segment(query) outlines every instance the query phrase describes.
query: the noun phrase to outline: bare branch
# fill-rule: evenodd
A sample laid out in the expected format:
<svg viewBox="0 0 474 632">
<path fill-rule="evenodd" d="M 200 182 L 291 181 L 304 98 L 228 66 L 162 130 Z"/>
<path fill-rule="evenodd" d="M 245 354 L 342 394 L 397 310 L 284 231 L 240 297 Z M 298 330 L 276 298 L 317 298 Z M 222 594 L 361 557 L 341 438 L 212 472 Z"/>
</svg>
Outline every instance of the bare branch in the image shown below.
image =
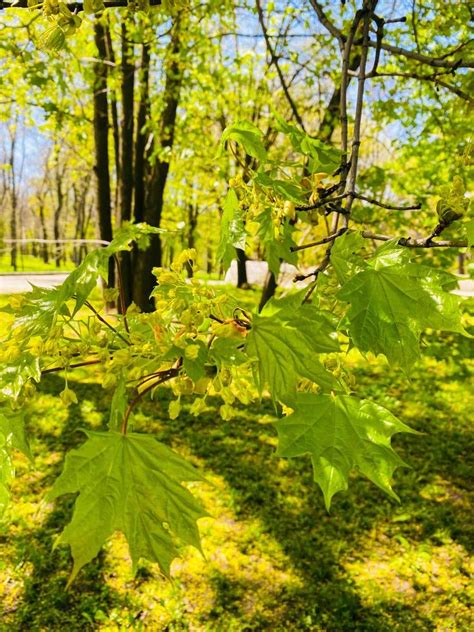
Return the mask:
<svg viewBox="0 0 474 632">
<path fill-rule="evenodd" d="M 334 241 L 338 237 L 345 233 L 347 231 L 347 227 L 343 227 L 334 233 L 318 241 L 309 243 L 308 244 L 304 244 L 300 246 L 295 246 L 290 248 L 290 251 L 293 252 L 299 251 L 325 244 Z"/>
<path fill-rule="evenodd" d="M 331 22 L 325 13 L 320 3 L 315 0 L 310 0 L 312 6 L 316 12 L 319 20 L 321 24 L 325 27 L 330 34 L 337 38 L 341 47 L 344 45 L 346 38 L 344 34 Z"/>
<path fill-rule="evenodd" d="M 412 59 L 433 67 L 451 68 L 455 67 L 468 68 L 474 68 L 474 60 L 449 61 L 446 58 L 459 50 L 460 46 L 456 47 L 453 51 L 447 53 L 441 57 L 435 57 L 426 55 L 395 46 L 386 43 L 382 43 L 381 48 L 386 51 L 404 57 L 408 59 Z M 369 40 L 368 45 L 373 48 L 377 48 L 378 44 L 377 41 Z"/>
<path fill-rule="evenodd" d="M 406 238 L 400 237 L 397 243 L 401 246 L 411 248 L 432 248 L 441 247 L 446 248 L 450 247 L 457 248 L 463 248 L 468 246 L 467 240 L 449 240 L 433 242 L 429 238 L 417 239 L 413 239 L 410 237 Z M 388 241 L 398 239 L 394 236 L 373 233 L 369 231 L 362 231 L 361 234 L 364 238 L 379 241 Z"/>
<path fill-rule="evenodd" d="M 381 77 L 396 77 L 426 81 L 430 81 L 435 83 L 435 85 L 442 87 L 452 92 L 472 105 L 474 101 L 472 97 L 456 86 L 438 78 L 441 75 L 452 74 L 454 69 L 438 73 L 426 74 L 420 74 L 413 72 L 377 72 L 369 76 L 376 78 Z"/>
<path fill-rule="evenodd" d="M 7 9 L 11 8 L 16 9 L 29 9 L 28 0 L 2 0 L 0 4 L 0 9 L 3 8 Z M 128 0 L 105 0 L 104 4 L 106 8 L 127 7 L 129 3 Z M 67 4 L 67 6 L 71 12 L 77 11 L 79 12 L 83 11 L 83 2 L 72 2 Z M 157 6 L 161 5 L 161 0 L 149 0 L 150 6 Z"/>
<path fill-rule="evenodd" d="M 421 209 L 421 204 L 419 203 L 415 205 L 409 206 L 400 206 L 383 203 L 372 198 L 367 197 L 358 193 L 353 193 L 353 196 L 358 199 L 385 209 L 399 211 L 406 211 L 417 210 Z"/>
<path fill-rule="evenodd" d="M 268 32 L 265 24 L 263 12 L 260 0 L 256 0 L 256 4 L 259 21 L 265 40 L 267 49 L 270 55 L 270 64 L 275 66 L 283 91 L 290 107 L 294 117 L 303 130 L 305 130 L 304 123 L 292 98 L 287 85 L 278 60 L 278 56 L 276 54 L 272 43 L 268 35 Z"/>
</svg>

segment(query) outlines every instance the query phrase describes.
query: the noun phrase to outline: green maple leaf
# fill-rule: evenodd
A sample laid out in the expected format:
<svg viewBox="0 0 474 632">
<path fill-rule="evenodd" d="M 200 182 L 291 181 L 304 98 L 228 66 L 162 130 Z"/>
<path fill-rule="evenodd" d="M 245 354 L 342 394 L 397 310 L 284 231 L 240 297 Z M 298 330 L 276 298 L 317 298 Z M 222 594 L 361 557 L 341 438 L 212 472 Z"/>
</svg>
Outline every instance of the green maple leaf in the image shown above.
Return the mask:
<svg viewBox="0 0 474 632">
<path fill-rule="evenodd" d="M 41 378 L 41 372 L 39 363 L 39 359 L 28 352 L 22 352 L 20 356 L 13 361 L 0 367 L 0 397 L 17 399 L 24 385 L 31 379 L 39 383 Z"/>
<path fill-rule="evenodd" d="M 347 314 L 349 334 L 354 343 L 360 350 L 384 354 L 390 362 L 399 364 L 407 373 L 419 356 L 419 338 L 422 331 L 428 328 L 459 332 L 464 332 L 460 319 L 459 303 L 461 299 L 448 291 L 457 285 L 453 276 L 425 265 L 412 262 L 409 253 L 390 242 L 378 251 L 367 267 L 348 280 L 338 294 L 338 299 L 351 303 Z"/>
<path fill-rule="evenodd" d="M 0 517 L 7 506 L 10 495 L 9 490 L 9 484 L 14 475 L 14 468 L 12 458 L 12 451 L 15 449 L 19 450 L 31 459 L 33 458 L 26 438 L 24 424 L 24 416 L 23 412 L 13 411 L 6 405 L 0 407 Z"/>
<path fill-rule="evenodd" d="M 232 261 L 236 256 L 235 248 L 245 249 L 246 239 L 246 235 L 242 213 L 236 193 L 233 189 L 229 189 L 223 204 L 223 213 L 221 221 L 221 236 L 217 251 L 217 258 L 222 261 L 224 270 L 228 269 Z"/>
<path fill-rule="evenodd" d="M 314 472 L 314 479 L 322 489 L 327 509 L 329 510 L 332 497 L 339 491 L 347 490 L 349 473 L 352 469 L 357 468 L 369 479 L 392 497 L 399 500 L 391 486 L 391 479 L 395 468 L 406 465 L 391 447 L 390 442 L 392 435 L 399 432 L 414 432 L 384 408 L 368 400 L 362 400 L 346 395 L 318 395 L 311 393 L 298 393 L 294 406 L 294 412 L 276 423 L 279 439 L 278 456 L 295 457 L 310 453 Z"/>
<path fill-rule="evenodd" d="M 345 283 L 350 277 L 366 267 L 365 262 L 358 253 L 362 251 L 365 246 L 366 241 L 358 231 L 348 231 L 336 240 L 332 246 L 330 255 L 331 263 L 341 284 Z"/>
<path fill-rule="evenodd" d="M 169 576 L 171 562 L 178 555 L 175 540 L 200 548 L 199 533 L 196 520 L 207 515 L 199 503 L 187 489 L 181 485 L 182 481 L 204 480 L 190 464 L 151 436 L 130 433 L 126 435 L 116 432 L 88 432 L 89 441 L 67 455 L 63 472 L 56 481 L 49 495 L 53 499 L 64 494 L 79 492 L 71 522 L 65 527 L 56 544 L 70 544 L 74 561 L 70 583 L 84 565 L 94 558 L 108 537 L 117 530 L 122 532 L 127 539 L 134 568 L 141 557 L 157 563 L 165 575 Z"/>
<path fill-rule="evenodd" d="M 274 400 L 290 401 L 296 393 L 296 385 L 299 377 L 309 378 L 325 389 L 336 389 L 341 388 L 335 378 L 323 366 L 319 360 L 319 354 L 338 351 L 339 347 L 333 322 L 327 314 L 310 305 L 294 306 L 293 299 L 272 300 L 261 313 L 253 316 L 252 327 L 247 338 L 247 353 L 258 359 L 257 378 L 261 391 L 267 384 Z"/>
<path fill-rule="evenodd" d="M 267 153 L 263 143 L 263 134 L 256 126 L 249 122 L 243 120 L 235 123 L 227 127 L 222 134 L 220 144 L 222 152 L 226 140 L 233 140 L 243 147 L 247 154 L 264 163 L 267 159 Z"/>
</svg>

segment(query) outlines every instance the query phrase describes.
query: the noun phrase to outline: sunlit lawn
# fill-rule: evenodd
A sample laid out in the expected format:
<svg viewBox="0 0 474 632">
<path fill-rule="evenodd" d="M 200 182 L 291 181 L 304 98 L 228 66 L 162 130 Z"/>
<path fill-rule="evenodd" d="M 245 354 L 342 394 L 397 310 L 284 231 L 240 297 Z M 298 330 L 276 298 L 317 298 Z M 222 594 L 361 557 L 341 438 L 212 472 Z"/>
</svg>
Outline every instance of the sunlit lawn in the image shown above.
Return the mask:
<svg viewBox="0 0 474 632">
<path fill-rule="evenodd" d="M 17 272 L 45 272 L 66 271 L 70 271 L 75 268 L 75 264 L 69 260 L 65 262 L 61 260 L 61 265 L 57 267 L 53 258 L 50 259 L 48 263 L 45 263 L 42 258 L 27 254 L 22 255 L 19 251 L 17 258 Z M 10 273 L 14 271 L 11 265 L 10 253 L 0 253 L 0 273 Z"/>
<path fill-rule="evenodd" d="M 473 629 L 469 614 L 472 532 L 470 515 L 469 416 L 473 409 L 468 380 L 467 343 L 452 335 L 434 346 L 410 383 L 379 360 L 367 365 L 354 358 L 359 391 L 386 406 L 423 434 L 395 437 L 396 447 L 412 468 L 397 471 L 395 487 L 403 502 L 398 505 L 365 480 L 355 476 L 349 493 L 336 496 L 330 515 L 325 511 L 321 494 L 312 481 L 309 459 L 284 460 L 275 457 L 276 434 L 271 424 L 272 408 L 266 403 L 241 410 L 231 422 L 220 421 L 214 409 L 196 419 L 188 415 L 189 401 L 178 421 L 167 420 L 167 390 L 156 401 L 143 404 L 136 418 L 136 430 L 152 432 L 194 462 L 210 482 L 191 486 L 213 517 L 200 521 L 205 559 L 194 549 L 185 550 L 183 559 L 174 561 L 171 584 L 160 576 L 157 567 L 143 562 L 134 578 L 123 537 L 116 536 L 98 558 L 83 570 L 68 592 L 65 587 L 71 562 L 67 548 L 52 549 L 53 540 L 70 516 L 72 498 L 54 505 L 40 501 L 61 469 L 64 451 L 84 440 L 80 428 L 105 426 L 110 395 L 94 382 L 92 373 L 80 373 L 74 387 L 80 403 L 67 410 L 56 396 L 64 386 L 60 376 L 50 376 L 41 386 L 41 397 L 32 405 L 28 423 L 33 436 L 34 465 L 19 457 L 8 520 L 1 527 L 0 599 L 3 609 L 0 630 L 192 630 L 233 631 L 253 630 L 404 631 Z"/>
</svg>

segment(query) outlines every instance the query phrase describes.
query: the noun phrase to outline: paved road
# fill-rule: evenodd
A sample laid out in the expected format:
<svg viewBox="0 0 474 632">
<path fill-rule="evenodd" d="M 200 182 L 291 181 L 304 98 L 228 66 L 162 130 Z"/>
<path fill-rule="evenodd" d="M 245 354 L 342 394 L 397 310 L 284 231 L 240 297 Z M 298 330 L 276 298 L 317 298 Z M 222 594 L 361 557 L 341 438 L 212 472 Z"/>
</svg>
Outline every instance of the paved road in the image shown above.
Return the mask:
<svg viewBox="0 0 474 632">
<path fill-rule="evenodd" d="M 42 287 L 51 287 L 59 285 L 67 278 L 68 273 L 16 273 L 14 274 L 0 274 L 0 294 L 23 293 L 31 290 L 31 285 Z"/>
<path fill-rule="evenodd" d="M 52 287 L 60 284 L 67 278 L 67 273 L 17 273 L 15 274 L 0 274 L 0 294 L 21 293 L 29 291 L 32 285 L 43 287 Z M 247 267 L 249 282 L 255 285 L 262 285 L 264 281 L 266 273 L 266 264 L 262 262 L 248 262 Z M 297 268 L 284 264 L 282 277 L 279 284 L 285 287 L 301 287 L 302 283 L 294 284 L 292 280 Z M 454 292 L 464 297 L 474 297 L 474 281 L 469 279 L 459 279 L 459 289 Z M 236 284 L 236 266 L 234 261 L 226 277 L 226 282 Z"/>
</svg>

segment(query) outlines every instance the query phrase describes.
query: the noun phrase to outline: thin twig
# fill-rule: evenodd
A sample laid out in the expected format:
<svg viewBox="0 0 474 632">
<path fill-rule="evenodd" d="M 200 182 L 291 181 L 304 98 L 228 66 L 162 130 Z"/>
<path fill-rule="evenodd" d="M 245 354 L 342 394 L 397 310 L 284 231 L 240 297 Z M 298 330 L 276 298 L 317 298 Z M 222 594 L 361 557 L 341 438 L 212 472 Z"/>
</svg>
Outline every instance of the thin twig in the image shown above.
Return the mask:
<svg viewBox="0 0 474 632">
<path fill-rule="evenodd" d="M 307 211 L 314 210 L 343 199 L 348 196 L 348 193 L 344 193 L 333 197 L 330 197 L 319 200 L 313 204 L 309 205 L 299 206 L 295 206 L 295 210 L 300 211 Z"/>
<path fill-rule="evenodd" d="M 474 104 L 474 99 L 468 94 L 456 86 L 438 78 L 441 76 L 453 73 L 453 68 L 449 70 L 430 74 L 420 74 L 413 72 L 377 72 L 369 76 L 372 78 L 395 77 L 425 81 L 431 81 L 437 86 L 443 87 L 455 94 L 460 98 L 471 104 Z"/>
<path fill-rule="evenodd" d="M 72 364 L 66 367 L 55 367 L 47 369 L 42 370 L 41 373 L 42 375 L 50 373 L 58 372 L 62 371 L 81 367 L 86 366 L 99 364 L 103 361 L 99 360 L 89 360 L 91 361 L 86 361 L 78 363 Z"/>
<path fill-rule="evenodd" d="M 325 13 L 320 3 L 315 0 L 310 0 L 312 6 L 317 14 L 318 18 L 320 22 L 327 30 L 330 34 L 337 38 L 341 47 L 343 46 L 346 39 L 345 35 L 332 23 Z"/>
<path fill-rule="evenodd" d="M 83 304 L 93 312 L 100 322 L 101 322 L 113 332 L 124 342 L 129 346 L 131 346 L 131 342 L 124 337 L 119 331 L 104 318 L 101 315 L 88 300 Z"/>
<path fill-rule="evenodd" d="M 390 210 L 402 211 L 421 210 L 421 204 L 419 203 L 415 205 L 409 206 L 400 206 L 383 203 L 375 199 L 367 197 L 358 193 L 353 193 L 353 196 L 358 199 L 379 207 Z"/>
<path fill-rule="evenodd" d="M 161 374 L 161 378 L 157 381 L 148 386 L 140 392 L 137 395 L 130 403 L 126 411 L 122 421 L 121 428 L 121 434 L 127 434 L 128 424 L 129 418 L 132 411 L 136 405 L 143 397 L 146 394 L 152 390 L 159 385 L 175 377 L 179 374 L 180 368 L 173 368 L 166 371 Z"/>
<path fill-rule="evenodd" d="M 440 57 L 436 57 L 423 54 L 412 51 L 396 46 L 391 45 L 387 43 L 382 43 L 381 48 L 386 51 L 394 54 L 418 61 L 427 65 L 434 67 L 451 68 L 455 67 L 466 68 L 474 68 L 474 61 L 470 60 L 453 61 L 449 61 L 445 58 L 452 55 L 459 50 L 460 46 L 457 46 L 456 48 Z M 377 48 L 377 41 L 369 40 L 368 45 L 373 48 Z"/>
<path fill-rule="evenodd" d="M 337 231 L 318 241 L 305 244 L 298 246 L 294 246 L 290 248 L 290 251 L 293 252 L 299 251 L 325 244 L 334 241 L 338 237 L 345 233 L 348 230 L 345 226 Z"/>
<path fill-rule="evenodd" d="M 446 240 L 434 242 L 428 238 L 416 239 L 400 237 L 397 242 L 400 246 L 411 248 L 434 248 L 438 247 L 447 248 L 449 247 L 460 248 L 469 246 L 467 240 L 459 239 L 461 240 Z M 373 233 L 369 231 L 362 231 L 360 234 L 367 239 L 372 239 L 378 241 L 385 241 L 396 240 L 397 236 Z"/>
<path fill-rule="evenodd" d="M 290 93 L 283 74 L 276 54 L 271 41 L 268 35 L 267 29 L 265 24 L 263 12 L 260 0 L 256 0 L 256 4 L 259 21 L 265 40 L 267 49 L 270 55 L 270 66 L 274 65 L 276 70 L 284 93 L 294 117 L 302 129 L 305 130 L 304 124 L 293 99 Z"/>
<path fill-rule="evenodd" d="M 361 59 L 359 66 L 358 86 L 354 119 L 351 157 L 350 161 L 351 165 L 349 170 L 348 181 L 349 198 L 346 207 L 346 212 L 350 213 L 354 198 L 351 192 L 355 191 L 355 187 L 358 170 L 358 166 L 359 152 L 361 140 L 361 128 L 366 76 L 365 77 L 368 54 L 369 29 L 372 17 L 378 0 L 368 0 L 364 2 L 363 27 L 363 37 Z"/>
</svg>

